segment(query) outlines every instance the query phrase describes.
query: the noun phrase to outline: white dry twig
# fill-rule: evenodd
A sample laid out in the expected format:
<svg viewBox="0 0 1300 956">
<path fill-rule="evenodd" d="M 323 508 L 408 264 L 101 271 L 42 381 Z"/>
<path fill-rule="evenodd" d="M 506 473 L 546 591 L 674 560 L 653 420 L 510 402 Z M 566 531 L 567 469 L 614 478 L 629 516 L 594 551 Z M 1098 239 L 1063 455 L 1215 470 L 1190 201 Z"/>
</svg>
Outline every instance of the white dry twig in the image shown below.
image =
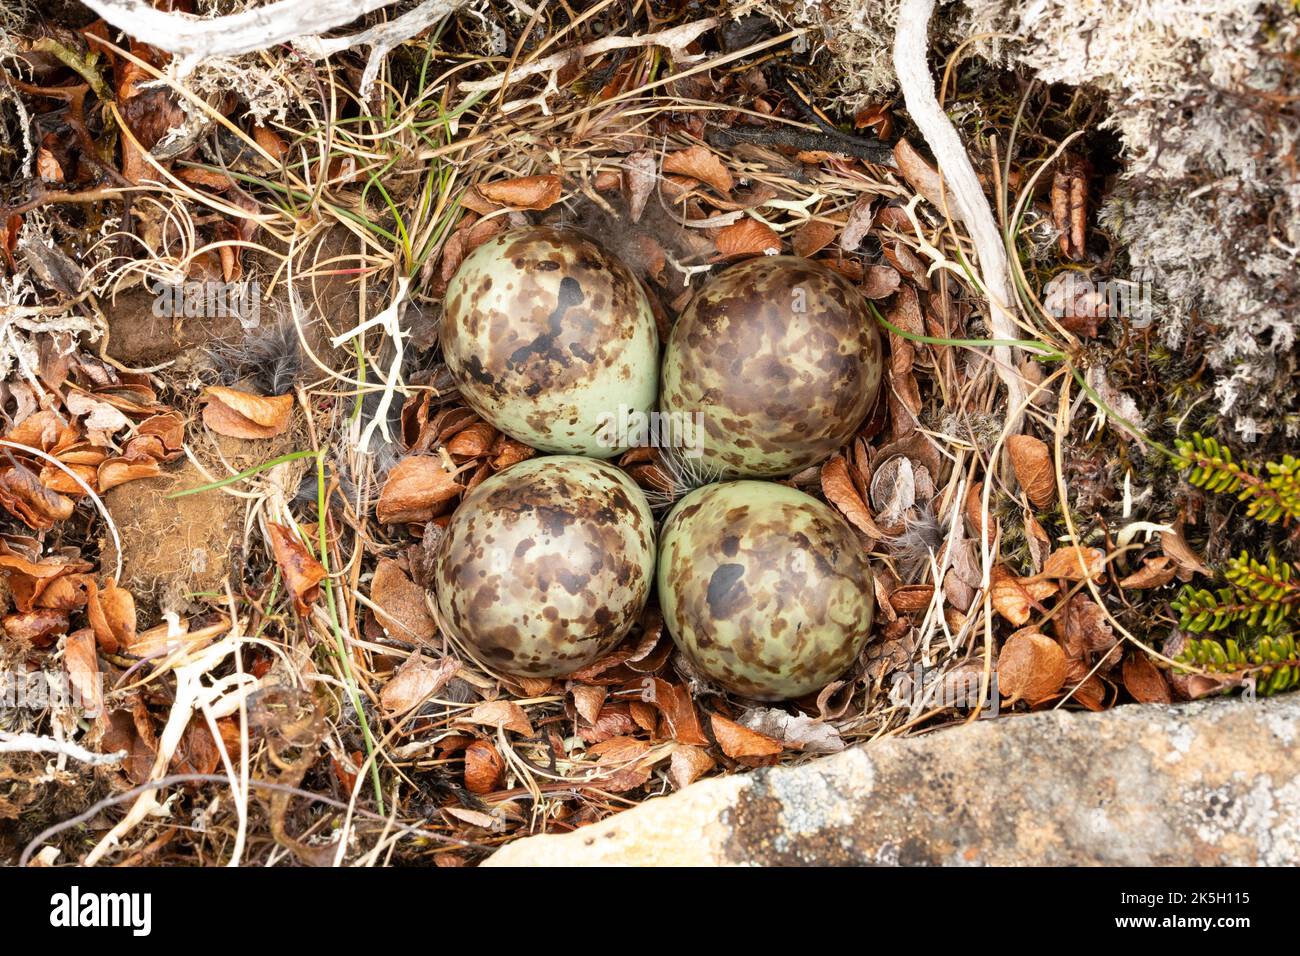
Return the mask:
<svg viewBox="0 0 1300 956">
<path fill-rule="evenodd" d="M 126 757 L 126 751 L 118 751 L 107 753 L 95 753 L 73 743 L 27 733 L 11 733 L 0 731 L 0 753 L 47 753 L 65 756 L 92 766 L 116 764 Z"/>
<path fill-rule="evenodd" d="M 989 326 L 994 338 L 1011 340 L 1019 337 L 1011 315 L 1008 259 L 1002 237 L 974 169 L 957 132 L 939 104 L 928 62 L 928 27 L 936 0 L 901 0 L 893 53 L 894 66 L 908 111 L 930 148 L 960 217 L 974 242 L 983 287 L 989 302 Z M 1026 387 L 1015 367 L 1009 347 L 996 345 L 993 350 L 994 365 L 1008 392 L 1008 433 L 1019 433 Z"/>
<path fill-rule="evenodd" d="M 327 38 L 322 35 L 398 0 L 281 0 L 234 14 L 206 19 L 186 14 L 161 12 L 143 0 L 86 0 L 86 5 L 116 27 L 159 48 L 184 57 L 176 72 L 183 76 L 202 59 L 254 52 L 289 42 L 306 55 L 316 60 L 356 46 L 370 46 L 371 52 L 362 77 L 360 92 L 364 96 L 369 92 L 385 56 L 397 46 L 425 30 L 460 7 L 464 0 L 428 0 L 393 20 L 345 37 Z"/>
<path fill-rule="evenodd" d="M 675 62 L 690 62 L 701 57 L 687 53 L 687 47 L 702 34 L 719 25 L 721 17 L 708 17 L 703 19 L 657 32 L 630 37 L 616 35 L 599 38 L 576 49 L 565 50 L 488 78 L 460 83 L 457 88 L 463 92 L 491 92 L 529 77 L 544 73 L 554 74 L 578 57 L 587 58 L 615 50 L 651 46 L 659 46 L 667 48 Z"/>
<path fill-rule="evenodd" d="M 110 24 L 161 49 L 193 59 L 214 56 L 229 56 L 262 50 L 303 37 L 322 34 L 391 4 L 397 0 L 281 0 L 225 16 L 206 18 L 157 10 L 146 0 L 85 0 L 85 4 Z M 449 11 L 459 4 L 448 3 Z"/>
</svg>

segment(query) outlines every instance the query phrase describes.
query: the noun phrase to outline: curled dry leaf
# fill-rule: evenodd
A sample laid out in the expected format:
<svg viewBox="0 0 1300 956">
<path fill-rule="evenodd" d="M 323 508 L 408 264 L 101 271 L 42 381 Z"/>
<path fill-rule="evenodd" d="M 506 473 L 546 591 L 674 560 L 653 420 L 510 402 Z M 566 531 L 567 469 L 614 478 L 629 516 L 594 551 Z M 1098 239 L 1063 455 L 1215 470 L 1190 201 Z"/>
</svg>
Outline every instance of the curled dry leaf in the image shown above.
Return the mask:
<svg viewBox="0 0 1300 956">
<path fill-rule="evenodd" d="M 1096 581 L 1104 574 L 1106 562 L 1105 555 L 1101 549 L 1073 545 L 1058 549 L 1048 556 L 1038 577 L 1045 579 L 1061 579 L 1071 581 L 1081 581 L 1087 578 Z"/>
<path fill-rule="evenodd" d="M 842 250 L 849 253 L 855 252 L 870 231 L 874 223 L 874 197 L 864 194 L 858 198 L 850 209 L 846 223 L 840 237 L 839 244 Z"/>
<path fill-rule="evenodd" d="M 499 435 L 492 449 L 490 462 L 494 470 L 499 471 L 532 457 L 536 454 L 536 450 L 517 440 L 505 435 Z"/>
<path fill-rule="evenodd" d="M 826 462 L 821 471 L 821 485 L 824 496 L 862 533 L 875 540 L 884 540 L 889 535 L 877 526 L 852 480 L 846 458 L 837 454 Z"/>
<path fill-rule="evenodd" d="M 639 150 L 628 155 L 625 160 L 625 186 L 630 218 L 634 223 L 639 221 L 654 187 L 657 176 L 655 155 L 649 150 Z"/>
<path fill-rule="evenodd" d="M 904 613 L 913 613 L 926 610 L 932 601 L 935 587 L 931 584 L 903 585 L 890 593 L 889 598 L 891 604 L 896 611 Z"/>
<path fill-rule="evenodd" d="M 446 443 L 446 451 L 455 457 L 476 458 L 486 455 L 495 442 L 499 432 L 486 422 L 478 421 L 461 430 Z"/>
<path fill-rule="evenodd" d="M 542 210 L 549 208 L 559 200 L 562 194 L 562 184 L 559 176 L 549 175 L 522 177 L 490 183 L 480 184 L 476 187 L 482 197 L 492 202 L 519 209 Z"/>
<path fill-rule="evenodd" d="M 95 473 L 96 480 L 91 483 L 101 494 L 117 486 L 133 480 L 159 477 L 162 473 L 158 461 L 150 457 L 135 459 L 121 457 L 107 458 L 100 464 Z"/>
<path fill-rule="evenodd" d="M 66 611 L 46 608 L 38 608 L 30 611 L 23 611 L 6 615 L 0 623 L 5 637 L 13 641 L 25 642 L 37 647 L 49 646 L 58 635 L 66 633 L 70 618 Z"/>
<path fill-rule="evenodd" d="M 1099 712 L 1106 708 L 1107 688 L 1113 686 L 1096 675 L 1086 676 L 1082 682 L 1070 689 L 1070 701 L 1081 705 L 1090 711 Z"/>
<path fill-rule="evenodd" d="M 685 746 L 679 744 L 672 749 L 668 777 L 675 789 L 679 790 L 684 788 L 714 767 L 715 762 L 702 747 Z"/>
<path fill-rule="evenodd" d="M 289 427 L 294 400 L 292 395 L 264 397 L 221 386 L 208 386 L 202 396 L 207 402 L 203 412 L 203 421 L 208 428 L 220 435 L 241 439 L 257 439 L 274 437 L 285 432 Z"/>
<path fill-rule="evenodd" d="M 1148 589 L 1161 587 L 1173 580 L 1178 570 L 1171 557 L 1166 554 L 1144 559 L 1142 567 L 1120 581 L 1120 587 L 1127 589 Z"/>
<path fill-rule="evenodd" d="M 380 693 L 380 705 L 389 716 L 404 713 L 432 697 L 454 677 L 460 664 L 453 657 L 444 657 L 435 664 L 419 654 L 413 654 L 401 665 Z"/>
<path fill-rule="evenodd" d="M 494 792 L 499 786 L 504 776 L 505 763 L 497 749 L 489 740 L 476 740 L 467 747 L 464 754 L 464 779 L 466 789 L 477 795 L 484 795 Z"/>
<path fill-rule="evenodd" d="M 588 724 L 595 724 L 607 697 L 608 689 L 603 685 L 597 685 L 577 684 L 572 689 L 575 710 Z"/>
<path fill-rule="evenodd" d="M 894 147 L 894 156 L 899 170 L 911 187 L 939 211 L 944 210 L 944 196 L 941 177 L 937 169 L 924 160 L 906 139 L 900 138 Z"/>
<path fill-rule="evenodd" d="M 974 482 L 969 487 L 965 497 L 963 511 L 967 521 L 977 541 L 982 529 L 988 543 L 992 545 L 998 529 L 997 518 L 989 512 L 987 527 L 983 507 L 983 494 L 984 486 L 983 482 Z"/>
<path fill-rule="evenodd" d="M 1050 697 L 1059 691 L 1065 680 L 1067 672 L 1066 656 L 1058 643 L 1047 636 L 1032 630 L 1021 630 L 1010 636 L 1001 650 L 997 671 L 999 691 L 1009 704 L 1022 700 L 1032 704 Z"/>
<path fill-rule="evenodd" d="M 444 467 L 438 458 L 426 455 L 411 455 L 399 462 L 391 471 L 381 491 L 376 507 L 376 515 L 380 523 L 425 522 L 431 519 L 437 507 L 461 493 L 464 489 Z"/>
<path fill-rule="evenodd" d="M 1116 644 L 1117 639 L 1103 609 L 1090 598 L 1082 594 L 1076 594 L 1070 600 L 1063 614 L 1059 617 L 1063 648 L 1068 658 L 1081 660 L 1087 655 L 1109 652 Z"/>
<path fill-rule="evenodd" d="M 991 575 L 990 601 L 994 610 L 1014 625 L 1021 626 L 1027 623 L 1034 608 L 1039 606 L 1039 602 L 1056 593 L 1056 585 L 1046 580 L 1019 578 L 1001 565 L 992 568 Z"/>
<path fill-rule="evenodd" d="M 308 551 L 296 533 L 288 527 L 272 522 L 267 522 L 267 529 L 271 542 L 273 554 L 286 586 L 293 595 L 295 607 L 299 614 L 305 615 L 320 593 L 320 583 L 326 576 L 325 569 Z"/>
<path fill-rule="evenodd" d="M 809 219 L 796 230 L 792 238 L 792 247 L 795 255 L 806 258 L 810 257 L 824 248 L 834 239 L 836 230 L 834 226 L 824 221 Z"/>
<path fill-rule="evenodd" d="M 1055 499 L 1056 491 L 1054 471 L 1049 450 L 1046 444 L 1036 437 L 1025 435 L 1012 435 L 1006 443 L 1014 472 L 1018 482 L 1032 504 L 1039 508 L 1047 508 Z"/>
<path fill-rule="evenodd" d="M 77 693 L 81 708 L 88 717 L 100 718 L 104 717 L 104 704 L 102 684 L 99 679 L 99 668 L 95 635 L 88 627 L 70 634 L 65 642 L 64 665 L 71 686 Z"/>
<path fill-rule="evenodd" d="M 729 194 L 734 185 L 734 179 L 719 157 L 703 146 L 697 145 L 689 148 L 671 153 L 664 157 L 662 169 L 665 173 L 688 176 L 712 186 L 724 195 Z"/>
<path fill-rule="evenodd" d="M 437 627 L 427 608 L 424 590 L 413 583 L 399 564 L 390 558 L 382 558 L 378 561 L 371 585 L 370 598 L 378 609 L 376 615 L 380 624 L 396 639 L 409 641 L 429 641 L 437 634 Z"/>
<path fill-rule="evenodd" d="M 745 713 L 741 722 L 743 726 L 779 741 L 787 748 L 810 753 L 835 753 L 844 750 L 845 744 L 839 732 L 833 725 L 801 713 L 792 715 L 778 708 L 759 708 Z"/>
<path fill-rule="evenodd" d="M 1168 704 L 1173 701 L 1169 685 L 1163 673 L 1155 664 L 1149 655 L 1139 649 L 1124 660 L 1122 668 L 1122 677 L 1125 688 L 1139 703 L 1159 703 Z"/>
<path fill-rule="evenodd" d="M 720 229 L 715 238 L 717 250 L 717 258 L 726 259 L 764 254 L 774 254 L 780 251 L 781 244 L 779 236 L 767 225 L 753 218 L 746 217 L 733 224 Z"/>
<path fill-rule="evenodd" d="M 99 647 L 107 653 L 115 653 L 121 648 L 130 647 L 135 643 L 137 620 L 134 598 L 127 589 L 119 587 L 112 581 L 108 581 L 102 590 L 98 589 L 92 579 L 87 580 L 87 616 Z"/>
<path fill-rule="evenodd" d="M 502 728 L 526 737 L 533 737 L 534 730 L 524 710 L 515 702 L 501 699 L 479 703 L 469 715 L 459 718 L 456 722 Z"/>
<path fill-rule="evenodd" d="M 1054 173 L 1050 193 L 1053 223 L 1060 234 L 1059 243 L 1061 255 L 1068 259 L 1081 259 L 1085 252 L 1088 179 L 1086 164 L 1078 158 L 1067 155 Z"/>
<path fill-rule="evenodd" d="M 35 530 L 50 530 L 57 522 L 67 519 L 73 513 L 74 505 L 72 500 L 48 489 L 41 484 L 36 473 L 22 464 L 13 464 L 0 473 L 0 505 Z"/>
<path fill-rule="evenodd" d="M 589 724 L 580 723 L 578 727 L 579 736 L 588 744 L 597 744 L 634 734 L 638 726 L 631 714 L 630 703 L 618 701 L 606 703 L 599 711 L 595 721 Z"/>
<path fill-rule="evenodd" d="M 1183 523 L 1181 519 L 1168 531 L 1162 532 L 1161 537 L 1162 550 L 1177 564 L 1177 575 L 1180 581 L 1188 582 L 1196 574 L 1212 576 L 1214 572 L 1187 542 L 1183 533 Z"/>
<path fill-rule="evenodd" d="M 710 715 L 711 724 L 714 736 L 725 755 L 733 759 L 769 756 L 781 753 L 783 748 L 780 742 L 766 735 L 752 730 L 715 713 Z"/>
<path fill-rule="evenodd" d="M 866 298 L 874 300 L 884 299 L 895 293 L 900 287 L 901 277 L 898 271 L 890 266 L 884 265 L 872 265 L 865 270 L 861 291 Z"/>
<path fill-rule="evenodd" d="M 705 746 L 708 741 L 701 728 L 691 695 L 685 685 L 673 685 L 661 678 L 655 677 L 647 680 L 645 694 L 649 702 L 658 707 L 673 739 L 682 744 Z"/>
</svg>

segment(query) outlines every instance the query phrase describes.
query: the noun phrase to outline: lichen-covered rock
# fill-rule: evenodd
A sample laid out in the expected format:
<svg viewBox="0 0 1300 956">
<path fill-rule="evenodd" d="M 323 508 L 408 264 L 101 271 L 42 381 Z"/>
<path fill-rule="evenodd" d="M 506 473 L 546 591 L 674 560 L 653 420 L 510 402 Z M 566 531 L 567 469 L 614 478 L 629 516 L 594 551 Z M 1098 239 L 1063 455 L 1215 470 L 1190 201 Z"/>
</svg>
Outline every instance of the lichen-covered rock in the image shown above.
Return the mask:
<svg viewBox="0 0 1300 956">
<path fill-rule="evenodd" d="M 806 259 L 791 256 L 758 257 L 728 268 L 715 277 L 693 298 L 674 325 L 663 359 L 661 407 L 669 413 L 702 414 L 704 430 L 702 465 L 723 477 L 759 477 L 789 474 L 827 458 L 853 435 L 875 400 L 883 368 L 880 337 L 861 293 L 836 272 Z"/>
<path fill-rule="evenodd" d="M 440 338 L 445 361 L 468 404 L 495 427 L 540 450 L 608 458 L 620 450 L 610 438 L 606 422 L 616 420 L 622 409 L 646 413 L 654 408 L 658 371 L 658 339 L 653 314 L 645 293 L 629 269 L 577 231 L 533 227 L 504 233 L 480 245 L 465 259 L 448 286 Z"/>
<path fill-rule="evenodd" d="M 496 852 L 487 865 L 715 865 L 874 864 L 1191 866 L 1300 864 L 1300 693 L 1253 703 L 1228 698 L 1179 706 L 1126 706 L 1096 714 L 1054 712 L 987 720 L 914 738 L 887 738 L 802 765 L 710 779 L 568 834 L 521 839 Z"/>
<path fill-rule="evenodd" d="M 741 481 L 705 486 L 682 499 L 663 525 L 657 578 L 659 601 L 666 625 L 679 648 L 702 673 L 737 694 L 755 699 L 785 699 L 817 691 L 851 666 L 870 635 L 873 613 L 872 573 L 862 545 L 851 528 L 827 505 L 797 490 L 771 482 Z"/>
<path fill-rule="evenodd" d="M 446 529 L 435 564 L 436 599 L 443 623 L 489 666 L 517 676 L 546 677 L 566 675 L 595 659 L 623 638 L 644 609 L 653 577 L 655 553 L 653 517 L 641 491 L 622 471 L 604 462 L 566 455 L 527 460 L 486 479 L 465 497 Z"/>
</svg>

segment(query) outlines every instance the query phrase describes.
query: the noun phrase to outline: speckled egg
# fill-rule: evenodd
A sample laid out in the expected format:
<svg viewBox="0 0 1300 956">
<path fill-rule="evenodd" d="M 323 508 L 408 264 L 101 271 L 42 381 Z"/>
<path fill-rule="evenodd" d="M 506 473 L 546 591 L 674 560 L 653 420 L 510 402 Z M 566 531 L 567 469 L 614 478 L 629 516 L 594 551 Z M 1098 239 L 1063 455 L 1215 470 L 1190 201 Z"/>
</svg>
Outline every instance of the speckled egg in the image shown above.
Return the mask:
<svg viewBox="0 0 1300 956">
<path fill-rule="evenodd" d="M 624 637 L 644 608 L 652 582 L 655 557 L 653 516 L 641 491 L 620 469 L 602 461 L 566 456 L 525 460 L 485 480 L 465 497 L 446 528 L 435 563 L 436 598 L 442 622 L 486 664 L 508 674 L 529 677 L 563 676 L 593 661 Z"/>
<path fill-rule="evenodd" d="M 504 233 L 480 245 L 464 260 L 448 286 L 440 338 L 444 358 L 467 403 L 487 421 L 518 440 L 545 451 L 607 458 L 619 452 L 617 432 L 608 425 L 617 420 L 621 410 L 648 412 L 654 408 L 658 373 L 658 338 L 653 313 L 644 291 L 628 268 L 579 232 L 534 226 Z"/>
<path fill-rule="evenodd" d="M 738 481 L 705 486 L 682 499 L 670 514 L 661 531 L 657 581 L 660 608 L 675 643 L 700 672 L 738 695 L 763 700 L 788 699 L 817 691 L 849 669 L 870 635 L 874 606 L 872 573 L 862 544 L 842 518 L 822 502 L 792 488 L 770 482 Z"/>
<path fill-rule="evenodd" d="M 882 375 L 882 352 L 879 334 L 863 297 L 847 279 L 825 267 L 797 256 L 758 257 L 730 267 L 709 281 L 689 303 L 674 326 L 667 345 L 662 371 L 661 408 L 671 413 L 702 414 L 704 436 L 703 466 L 725 477 L 783 476 L 824 460 L 852 436 L 873 405 Z"/>
</svg>

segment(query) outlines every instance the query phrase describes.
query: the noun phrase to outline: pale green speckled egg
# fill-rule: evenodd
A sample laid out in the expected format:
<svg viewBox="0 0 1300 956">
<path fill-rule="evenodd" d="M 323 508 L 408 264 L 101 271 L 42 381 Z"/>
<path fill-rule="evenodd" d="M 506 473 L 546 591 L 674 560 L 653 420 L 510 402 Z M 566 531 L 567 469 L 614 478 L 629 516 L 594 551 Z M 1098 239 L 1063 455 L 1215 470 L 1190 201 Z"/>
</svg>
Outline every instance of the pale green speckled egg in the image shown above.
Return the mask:
<svg viewBox="0 0 1300 956">
<path fill-rule="evenodd" d="M 761 481 L 737 481 L 704 486 L 679 501 L 661 529 L 657 577 L 659 603 L 666 624 L 678 647 L 700 672 L 736 694 L 762 700 L 792 699 L 818 690 L 845 672 L 854 662 L 871 634 L 874 604 L 872 573 L 862 544 L 847 523 L 826 504 L 787 486 Z"/>
<path fill-rule="evenodd" d="M 715 275 L 691 300 L 674 325 L 665 350 L 660 401 L 663 411 L 701 415 L 703 427 L 703 467 L 719 477 L 762 477 L 788 475 L 826 459 L 853 436 L 872 407 L 880 385 L 883 363 L 880 338 L 864 297 L 845 277 L 815 262 L 794 256 L 755 257 Z"/>
<path fill-rule="evenodd" d="M 466 495 L 446 528 L 435 563 L 434 584 L 442 623 L 485 662 L 503 672 L 526 677 L 562 677 L 591 662 L 617 644 L 640 617 L 653 583 L 655 554 L 654 521 L 644 495 L 622 470 L 606 462 L 570 456 L 532 458 L 488 478 Z"/>
<path fill-rule="evenodd" d="M 459 384 L 463 399 L 488 422 L 514 438 L 543 451 L 608 458 L 622 450 L 614 428 L 621 410 L 647 412 L 654 409 L 658 374 L 658 338 L 653 313 L 644 291 L 628 268 L 578 231 L 532 227 L 504 233 L 482 244 L 466 257 L 448 286 L 440 338 L 445 362 Z"/>
</svg>

